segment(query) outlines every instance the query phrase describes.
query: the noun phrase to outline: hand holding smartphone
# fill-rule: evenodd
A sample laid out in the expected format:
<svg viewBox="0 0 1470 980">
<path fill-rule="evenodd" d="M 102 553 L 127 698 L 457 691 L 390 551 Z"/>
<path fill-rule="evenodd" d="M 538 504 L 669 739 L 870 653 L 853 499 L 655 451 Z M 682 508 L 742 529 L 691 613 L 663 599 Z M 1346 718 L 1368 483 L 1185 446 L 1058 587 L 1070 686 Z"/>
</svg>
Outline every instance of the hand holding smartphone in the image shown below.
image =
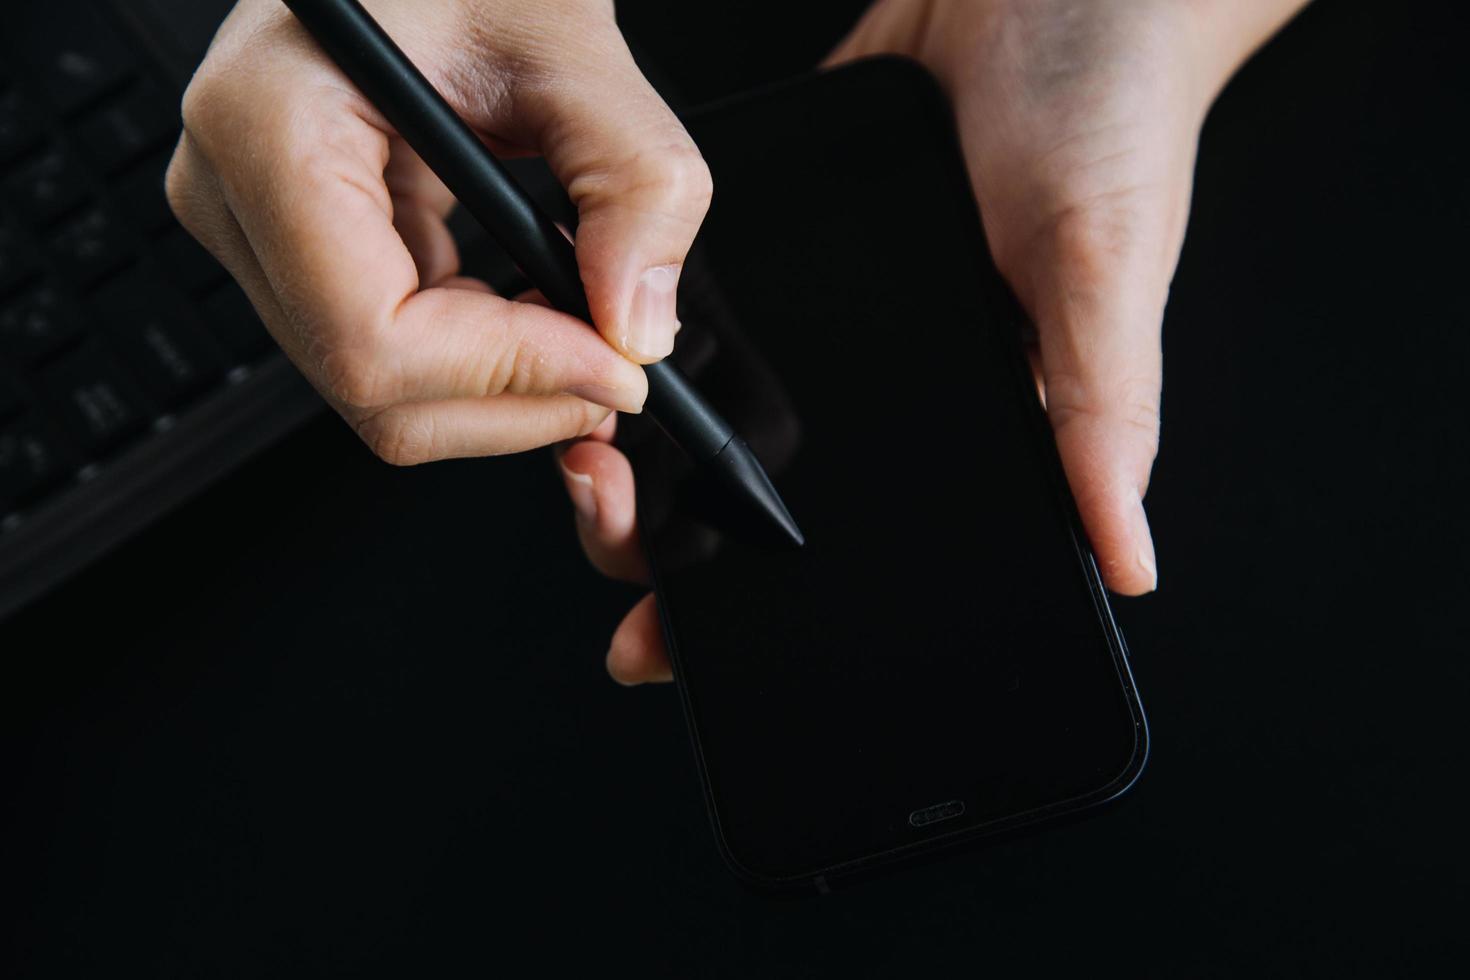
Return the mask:
<svg viewBox="0 0 1470 980">
<path fill-rule="evenodd" d="M 754 448 L 808 537 L 800 551 L 764 536 L 640 420 L 628 419 L 619 435 L 637 474 L 640 520 L 673 662 L 721 851 L 741 878 L 764 886 L 824 881 L 964 840 L 1092 806 L 1122 793 L 1137 778 L 1147 753 L 1147 730 L 1118 633 L 1018 342 L 1024 318 L 991 263 L 944 99 L 924 70 L 906 61 L 877 58 L 714 107 L 687 120 L 720 188 L 686 272 L 709 279 L 696 302 L 696 280 L 686 280 L 686 328 L 675 357 Z"/>
</svg>

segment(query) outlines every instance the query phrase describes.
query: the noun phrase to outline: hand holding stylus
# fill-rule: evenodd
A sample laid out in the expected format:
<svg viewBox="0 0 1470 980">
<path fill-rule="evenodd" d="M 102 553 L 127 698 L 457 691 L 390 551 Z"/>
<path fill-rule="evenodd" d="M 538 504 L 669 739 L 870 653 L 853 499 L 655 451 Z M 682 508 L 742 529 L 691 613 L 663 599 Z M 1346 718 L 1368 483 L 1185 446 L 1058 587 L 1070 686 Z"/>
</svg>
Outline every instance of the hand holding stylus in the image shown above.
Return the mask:
<svg viewBox="0 0 1470 980">
<path fill-rule="evenodd" d="M 598 336 L 576 319 L 542 306 L 494 296 L 484 284 L 459 276 L 459 258 L 444 221 L 454 198 L 324 54 L 279 0 L 242 0 L 227 19 L 184 98 L 185 130 L 168 175 L 169 200 L 181 220 L 240 281 L 275 338 L 323 395 L 380 457 L 397 464 L 521 451 L 590 432 L 613 410 L 639 412 L 648 393 L 642 369 L 671 352 L 677 327 L 674 299 L 680 268 L 709 203 L 709 172 L 686 132 L 639 73 L 614 22 L 612 2 L 368 0 L 367 6 L 458 112 L 499 152 L 543 154 L 579 208 L 576 256 Z"/>
<path fill-rule="evenodd" d="M 1108 587 L 1125 595 L 1143 594 L 1157 587 L 1156 555 L 1143 503 L 1160 434 L 1161 318 L 1187 222 L 1196 142 L 1212 99 L 1242 61 L 1302 5 L 1305 0 L 1077 2 L 1066 0 L 879 0 L 830 57 L 832 64 L 876 53 L 905 53 L 925 63 L 949 92 L 988 240 L 996 262 L 1036 324 L 1039 342 L 1033 360 L 1071 488 Z M 626 460 L 608 443 L 613 421 L 564 451 L 561 462 L 583 543 L 594 564 L 614 577 L 646 582 L 633 513 L 633 478 Z M 626 684 L 669 679 L 671 675 L 652 595 L 635 607 L 615 633 L 607 661 L 610 674 Z"/>
</svg>

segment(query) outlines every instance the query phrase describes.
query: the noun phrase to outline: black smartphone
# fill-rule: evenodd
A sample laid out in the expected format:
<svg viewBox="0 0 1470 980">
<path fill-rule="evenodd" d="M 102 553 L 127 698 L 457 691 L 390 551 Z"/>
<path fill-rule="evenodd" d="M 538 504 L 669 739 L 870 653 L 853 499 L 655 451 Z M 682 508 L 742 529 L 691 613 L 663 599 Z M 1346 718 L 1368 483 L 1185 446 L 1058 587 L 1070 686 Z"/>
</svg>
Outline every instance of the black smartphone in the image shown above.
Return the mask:
<svg viewBox="0 0 1470 980">
<path fill-rule="evenodd" d="M 1148 734 L 1120 635 L 1074 507 L 1023 351 L 1024 318 L 989 257 L 946 100 L 923 69 L 901 59 L 875 59 L 798 80 L 695 113 L 686 121 L 714 174 L 715 199 L 681 283 L 683 329 L 675 357 L 756 451 L 806 535 L 804 549 L 766 537 L 642 420 L 629 419 L 620 437 L 635 466 L 642 526 L 668 643 L 720 848 L 737 875 L 760 886 L 829 881 L 891 860 L 1102 803 L 1128 789 L 1144 766 Z"/>
</svg>

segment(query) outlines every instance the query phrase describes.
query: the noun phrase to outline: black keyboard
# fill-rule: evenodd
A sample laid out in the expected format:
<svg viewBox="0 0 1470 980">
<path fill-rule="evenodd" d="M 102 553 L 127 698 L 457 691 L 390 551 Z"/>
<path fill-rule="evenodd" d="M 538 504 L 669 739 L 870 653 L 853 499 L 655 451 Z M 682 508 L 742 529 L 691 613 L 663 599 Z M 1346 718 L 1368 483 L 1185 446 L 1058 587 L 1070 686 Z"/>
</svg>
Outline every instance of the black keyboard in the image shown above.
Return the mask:
<svg viewBox="0 0 1470 980">
<path fill-rule="evenodd" d="M 323 404 L 270 340 L 244 296 L 213 258 L 175 223 L 164 197 L 164 173 L 179 132 L 182 89 L 232 0 L 4 0 L 0 16 L 0 618 L 31 600 L 322 409 Z M 461 211 L 450 218 L 465 270 L 511 296 L 528 285 L 508 257 Z M 512 172 L 554 215 L 571 223 L 574 211 L 542 161 L 511 160 Z"/>
<path fill-rule="evenodd" d="M 195 52 L 165 50 L 134 4 L 91 0 L 8 0 L 0 17 L 0 616 L 11 611 L 278 437 L 317 409 L 320 403 L 279 354 L 242 293 L 220 266 L 177 225 L 164 199 L 164 172 L 179 131 L 179 101 Z"/>
</svg>

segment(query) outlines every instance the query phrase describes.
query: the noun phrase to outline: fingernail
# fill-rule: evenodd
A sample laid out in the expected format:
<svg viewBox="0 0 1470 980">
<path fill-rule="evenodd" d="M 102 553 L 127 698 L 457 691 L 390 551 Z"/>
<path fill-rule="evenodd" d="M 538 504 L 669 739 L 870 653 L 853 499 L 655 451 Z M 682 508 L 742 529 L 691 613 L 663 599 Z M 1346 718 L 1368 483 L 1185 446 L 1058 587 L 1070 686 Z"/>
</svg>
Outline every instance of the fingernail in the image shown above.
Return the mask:
<svg viewBox="0 0 1470 980">
<path fill-rule="evenodd" d="M 1158 578 L 1155 559 L 1153 553 L 1152 544 L 1151 543 L 1140 549 L 1137 560 L 1140 567 L 1148 577 L 1149 585 L 1147 591 L 1152 592 L 1156 590 Z"/>
<path fill-rule="evenodd" d="M 616 647 L 610 648 L 605 658 L 605 663 L 608 674 L 615 682 L 621 686 L 630 688 L 640 686 L 640 682 L 622 680 L 613 670 L 612 664 L 616 653 Z"/>
<path fill-rule="evenodd" d="M 597 384 L 584 384 L 568 388 L 567 393 L 610 409 L 629 414 L 640 414 L 643 406 L 641 398 L 636 394 L 623 389 Z"/>
<path fill-rule="evenodd" d="M 1136 562 L 1147 578 L 1149 584 L 1147 591 L 1151 592 L 1157 589 L 1158 576 L 1155 550 L 1147 518 L 1140 499 L 1136 512 L 1136 535 L 1139 541 Z"/>
<path fill-rule="evenodd" d="M 636 357 L 653 360 L 660 359 L 671 353 L 679 325 L 676 313 L 676 292 L 680 270 L 678 265 L 665 265 L 647 269 L 638 282 L 629 312 L 624 347 Z"/>
<path fill-rule="evenodd" d="M 569 496 L 580 519 L 586 522 L 595 522 L 597 515 L 597 504 L 593 478 L 590 474 L 580 473 L 571 470 L 563 460 L 560 465 L 565 477 Z"/>
</svg>

